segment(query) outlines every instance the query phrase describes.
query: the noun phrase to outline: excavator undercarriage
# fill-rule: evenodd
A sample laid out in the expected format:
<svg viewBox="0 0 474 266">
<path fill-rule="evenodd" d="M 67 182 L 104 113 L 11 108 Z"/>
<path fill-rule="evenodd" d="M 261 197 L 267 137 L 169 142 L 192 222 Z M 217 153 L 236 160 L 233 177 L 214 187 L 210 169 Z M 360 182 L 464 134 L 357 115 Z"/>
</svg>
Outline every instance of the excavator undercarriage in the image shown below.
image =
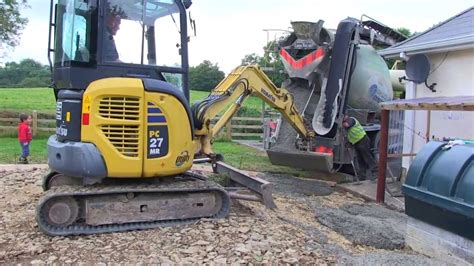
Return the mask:
<svg viewBox="0 0 474 266">
<path fill-rule="evenodd" d="M 72 185 L 66 185 L 68 177 L 60 177 L 64 185 L 55 185 L 49 188 L 39 201 L 37 208 L 37 221 L 41 230 L 50 235 L 69 235 L 90 234 L 155 228 L 158 227 L 191 223 L 201 218 L 222 218 L 227 216 L 230 208 L 230 197 L 223 187 L 210 181 L 204 176 L 189 172 L 178 176 L 156 179 L 145 182 L 131 179 L 118 181 L 109 178 L 104 184 L 86 186 Z"/>
<path fill-rule="evenodd" d="M 77 235 L 147 229 L 159 227 L 188 224 L 203 218 L 217 219 L 227 217 L 232 199 L 247 200 L 260 202 L 268 208 L 276 208 L 272 195 L 273 184 L 257 177 L 252 177 L 237 169 L 222 162 L 213 162 L 208 159 L 195 159 L 196 163 L 211 162 L 214 174 L 226 174 L 229 178 L 229 187 L 225 187 L 212 181 L 206 176 L 190 171 L 174 176 L 144 180 L 131 179 L 103 179 L 101 184 L 83 185 L 80 179 L 53 172 L 43 177 L 43 188 L 45 193 L 38 202 L 36 219 L 40 229 L 49 235 Z"/>
</svg>

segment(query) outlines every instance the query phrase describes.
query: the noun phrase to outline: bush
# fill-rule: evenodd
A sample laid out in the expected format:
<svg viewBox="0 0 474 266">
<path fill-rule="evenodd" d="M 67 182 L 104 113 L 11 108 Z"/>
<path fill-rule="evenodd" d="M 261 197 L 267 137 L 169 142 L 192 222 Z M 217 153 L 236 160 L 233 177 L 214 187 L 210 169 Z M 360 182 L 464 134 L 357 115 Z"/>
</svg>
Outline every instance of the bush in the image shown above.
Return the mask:
<svg viewBox="0 0 474 266">
<path fill-rule="evenodd" d="M 241 117 L 257 117 L 261 116 L 261 114 L 260 110 L 250 108 L 246 106 L 242 106 L 237 112 L 236 116 Z"/>
<path fill-rule="evenodd" d="M 202 63 L 195 67 L 191 67 L 189 71 L 189 87 L 191 90 L 204 91 L 211 91 L 220 81 L 224 79 L 225 75 L 224 72 L 220 71 L 217 64 L 212 64 L 210 61 L 206 60 L 202 62 Z"/>
<path fill-rule="evenodd" d="M 18 87 L 28 88 L 35 87 L 46 87 L 50 85 L 50 81 L 49 78 L 32 77 L 28 77 L 24 79 L 18 84 Z"/>
</svg>

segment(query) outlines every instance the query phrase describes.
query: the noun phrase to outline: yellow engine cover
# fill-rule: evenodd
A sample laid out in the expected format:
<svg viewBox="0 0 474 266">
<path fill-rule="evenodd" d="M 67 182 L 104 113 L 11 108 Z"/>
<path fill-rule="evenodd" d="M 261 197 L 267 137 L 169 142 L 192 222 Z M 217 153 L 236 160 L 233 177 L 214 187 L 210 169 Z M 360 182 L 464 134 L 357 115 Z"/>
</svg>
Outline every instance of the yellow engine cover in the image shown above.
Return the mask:
<svg viewBox="0 0 474 266">
<path fill-rule="evenodd" d="M 182 173 L 191 168 L 194 154 L 194 148 L 191 124 L 184 106 L 174 95 L 162 92 L 145 91 L 142 80 L 133 78 L 107 78 L 92 82 L 85 91 L 83 99 L 81 137 L 81 141 L 95 144 L 101 153 L 106 164 L 109 177 L 124 178 L 167 176 Z"/>
</svg>

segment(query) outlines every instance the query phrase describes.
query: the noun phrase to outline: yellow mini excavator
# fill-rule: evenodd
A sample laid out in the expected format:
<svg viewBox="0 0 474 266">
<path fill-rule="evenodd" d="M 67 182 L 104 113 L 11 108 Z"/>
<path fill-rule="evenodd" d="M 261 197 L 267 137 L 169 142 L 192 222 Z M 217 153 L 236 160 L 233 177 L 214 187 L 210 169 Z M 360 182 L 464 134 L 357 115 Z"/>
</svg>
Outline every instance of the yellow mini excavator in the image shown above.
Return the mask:
<svg viewBox="0 0 474 266">
<path fill-rule="evenodd" d="M 186 9 L 192 4 L 190 0 L 51 0 L 50 27 L 48 51 L 53 76 L 53 86 L 56 98 L 56 134 L 48 139 L 48 161 L 51 171 L 43 180 L 44 193 L 37 206 L 36 219 L 40 229 L 48 235 L 77 235 L 152 228 L 168 225 L 188 223 L 201 218 L 220 218 L 228 215 L 231 198 L 261 200 L 269 207 L 274 207 L 271 195 L 271 184 L 257 178 L 252 178 L 221 162 L 210 148 L 215 134 L 230 120 L 247 96 L 254 94 L 281 112 L 301 135 L 310 141 L 313 134 L 307 127 L 295 107 L 291 95 L 275 86 L 257 66 L 239 67 L 217 86 L 208 97 L 191 107 L 189 103 L 188 76 L 188 18 Z M 251 195 L 230 191 L 210 181 L 206 177 L 189 171 L 195 162 L 211 162 L 215 171 L 229 173 L 231 180 L 256 193 Z M 210 120 L 223 111 L 228 108 L 214 126 Z"/>
</svg>

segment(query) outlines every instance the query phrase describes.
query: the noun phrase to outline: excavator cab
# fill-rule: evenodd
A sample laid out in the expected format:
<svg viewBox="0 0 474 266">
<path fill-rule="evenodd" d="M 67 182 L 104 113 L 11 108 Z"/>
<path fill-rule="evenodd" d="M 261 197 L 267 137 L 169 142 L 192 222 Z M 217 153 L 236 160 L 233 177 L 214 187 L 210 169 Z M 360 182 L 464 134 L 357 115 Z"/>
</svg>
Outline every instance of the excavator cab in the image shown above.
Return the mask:
<svg viewBox="0 0 474 266">
<path fill-rule="evenodd" d="M 48 56 L 53 74 L 52 80 L 56 95 L 60 89 L 85 90 L 90 83 L 96 80 L 109 77 L 121 77 L 144 78 L 167 81 L 181 89 L 185 96 L 189 99 L 188 82 L 188 52 L 187 19 L 186 10 L 191 4 L 191 0 L 129 0 L 51 0 L 50 25 L 48 52 Z M 54 59 L 50 58 L 54 53 Z"/>
<path fill-rule="evenodd" d="M 186 10 L 192 3 L 188 0 L 58 0 L 56 4 L 54 0 L 51 3 L 51 22 L 49 55 L 54 54 L 54 58 L 51 62 L 53 86 L 56 97 L 56 134 L 48 140 L 48 154 L 49 166 L 53 171 L 82 179 L 86 183 L 96 183 L 107 177 L 134 178 L 165 176 L 184 172 L 191 167 L 193 150 L 193 125 L 189 104 L 188 78 L 187 27 Z M 187 158 L 184 164 L 174 162 Z M 163 165 L 159 170 L 155 165 Z"/>
</svg>

